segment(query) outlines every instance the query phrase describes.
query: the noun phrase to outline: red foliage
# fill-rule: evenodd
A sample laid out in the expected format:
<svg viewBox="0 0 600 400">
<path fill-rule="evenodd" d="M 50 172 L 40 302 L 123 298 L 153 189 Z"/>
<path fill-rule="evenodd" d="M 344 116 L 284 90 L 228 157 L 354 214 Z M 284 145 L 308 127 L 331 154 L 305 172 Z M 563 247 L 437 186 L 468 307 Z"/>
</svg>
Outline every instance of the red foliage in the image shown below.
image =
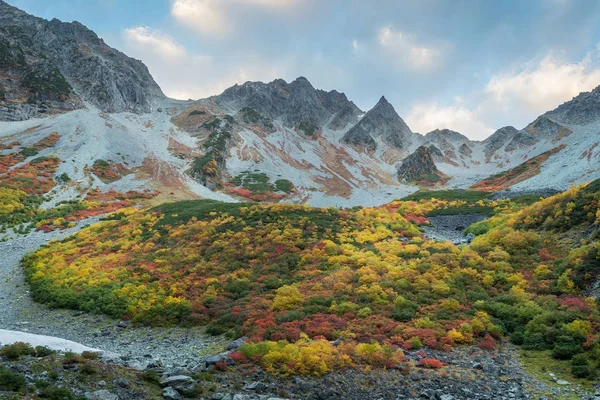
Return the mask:
<svg viewBox="0 0 600 400">
<path fill-rule="evenodd" d="M 246 357 L 240 352 L 238 351 L 236 351 L 231 353 L 230 352 L 229 357 L 236 363 L 244 363 L 248 361 Z"/>
<path fill-rule="evenodd" d="M 419 359 L 418 365 L 425 368 L 434 369 L 439 369 L 447 365 L 447 364 L 437 359 L 433 358 L 424 358 L 420 360 Z"/>
<path fill-rule="evenodd" d="M 589 311 L 590 309 L 589 305 L 586 303 L 584 298 L 572 296 L 565 295 L 557 299 L 563 308 L 571 309 L 572 310 Z"/>
<path fill-rule="evenodd" d="M 491 335 L 487 334 L 478 344 L 479 347 L 483 349 L 489 350 L 493 350 L 496 346 L 496 341 Z"/>
</svg>

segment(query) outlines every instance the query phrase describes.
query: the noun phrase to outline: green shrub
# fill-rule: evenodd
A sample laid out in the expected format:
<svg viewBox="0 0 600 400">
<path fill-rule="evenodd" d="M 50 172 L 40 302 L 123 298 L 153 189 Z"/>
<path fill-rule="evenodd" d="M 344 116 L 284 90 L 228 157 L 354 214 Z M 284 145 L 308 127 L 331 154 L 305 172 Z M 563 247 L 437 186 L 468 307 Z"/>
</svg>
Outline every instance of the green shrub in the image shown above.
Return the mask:
<svg viewBox="0 0 600 400">
<path fill-rule="evenodd" d="M 57 352 L 53 350 L 48 347 L 44 346 L 36 346 L 35 349 L 35 353 L 37 357 L 42 357 L 40 358 L 46 357 L 50 355 L 52 355 L 56 353 Z"/>
<path fill-rule="evenodd" d="M 19 373 L 11 371 L 1 366 L 0 367 L 0 391 L 8 391 L 17 392 L 24 388 L 25 388 L 25 377 Z"/>
<path fill-rule="evenodd" d="M 50 386 L 45 388 L 40 391 L 40 397 L 49 400 L 75 400 L 77 399 L 73 392 L 66 388 L 54 386 Z"/>
<path fill-rule="evenodd" d="M 80 371 L 82 374 L 89 375 L 94 375 L 98 373 L 98 368 L 94 365 L 90 363 L 86 363 L 81 366 Z"/>
<path fill-rule="evenodd" d="M 29 344 L 21 342 L 17 342 L 11 345 L 7 345 L 0 349 L 0 356 L 4 357 L 10 360 L 16 360 L 22 356 L 31 355 L 35 355 L 34 350 Z"/>
</svg>

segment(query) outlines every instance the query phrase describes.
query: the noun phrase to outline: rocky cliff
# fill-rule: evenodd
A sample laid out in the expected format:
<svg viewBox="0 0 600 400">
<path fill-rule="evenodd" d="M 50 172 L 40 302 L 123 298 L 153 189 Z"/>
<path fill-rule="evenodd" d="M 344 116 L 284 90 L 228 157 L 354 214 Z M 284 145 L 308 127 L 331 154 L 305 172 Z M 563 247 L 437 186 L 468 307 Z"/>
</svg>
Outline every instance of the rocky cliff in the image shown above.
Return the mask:
<svg viewBox="0 0 600 400">
<path fill-rule="evenodd" d="M 0 120 L 23 120 L 50 111 L 71 110 L 82 106 L 82 101 L 88 102 L 106 112 L 118 112 L 129 111 L 138 113 L 149 112 L 165 97 L 160 88 L 155 82 L 144 64 L 110 47 L 93 32 L 78 22 L 67 23 L 54 19 L 50 21 L 32 16 L 0 0 L 0 53 L 2 61 L 0 65 Z"/>
</svg>

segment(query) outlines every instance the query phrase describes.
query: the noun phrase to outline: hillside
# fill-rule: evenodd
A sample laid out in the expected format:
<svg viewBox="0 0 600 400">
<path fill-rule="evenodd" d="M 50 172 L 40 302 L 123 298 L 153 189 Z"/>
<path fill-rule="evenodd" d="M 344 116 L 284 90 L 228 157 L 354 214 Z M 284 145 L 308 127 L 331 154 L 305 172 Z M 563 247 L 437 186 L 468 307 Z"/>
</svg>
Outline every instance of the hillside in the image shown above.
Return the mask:
<svg viewBox="0 0 600 400">
<path fill-rule="evenodd" d="M 426 240 L 415 223 L 427 223 L 424 214 L 439 208 L 464 206 L 461 200 L 396 201 L 385 206 L 358 210 L 317 209 L 305 206 L 233 204 L 198 201 L 168 204 L 143 212 L 132 210 L 117 215 L 65 241 L 53 243 L 25 259 L 24 266 L 34 299 L 53 306 L 100 312 L 153 324 L 205 324 L 209 333 L 251 337 L 264 343 L 242 346 L 241 354 L 272 372 L 320 374 L 351 364 L 395 365 L 403 359 L 402 351 L 421 348 L 446 349 L 474 343 L 492 349 L 505 339 L 531 350 L 551 350 L 552 357 L 560 360 L 573 358 L 573 374 L 579 377 L 594 376 L 598 363 L 594 351 L 578 354 L 595 346 L 600 315 L 592 298 L 584 294 L 598 278 L 599 180 L 524 207 L 509 200 L 488 203 L 496 208 L 494 217 L 469 228 L 477 236 L 470 247 Z M 323 354 L 316 365 L 308 361 L 290 366 L 288 357 L 275 342 L 287 339 L 293 352 L 317 350 Z M 338 348 L 321 339 L 342 341 Z M 363 343 L 374 343 L 368 355 Z"/>
</svg>

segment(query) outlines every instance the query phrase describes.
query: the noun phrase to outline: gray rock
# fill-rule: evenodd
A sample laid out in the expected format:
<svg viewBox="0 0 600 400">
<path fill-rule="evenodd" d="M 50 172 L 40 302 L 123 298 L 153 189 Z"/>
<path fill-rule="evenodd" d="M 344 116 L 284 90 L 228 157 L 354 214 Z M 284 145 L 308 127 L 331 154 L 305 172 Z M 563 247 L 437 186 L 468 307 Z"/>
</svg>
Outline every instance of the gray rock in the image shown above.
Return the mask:
<svg viewBox="0 0 600 400">
<path fill-rule="evenodd" d="M 267 387 L 264 383 L 257 381 L 245 385 L 244 388 L 245 390 L 262 391 L 263 391 L 268 388 Z"/>
<path fill-rule="evenodd" d="M 129 380 L 122 378 L 117 378 L 112 381 L 113 385 L 116 387 L 126 388 L 130 386 L 130 384 Z"/>
<path fill-rule="evenodd" d="M 87 394 L 86 397 L 90 400 L 119 400 L 119 397 L 115 394 L 107 390 L 100 390 Z"/>
<path fill-rule="evenodd" d="M 571 383 L 565 380 L 558 380 L 555 382 L 559 385 L 563 386 L 570 385 Z"/>
<path fill-rule="evenodd" d="M 163 389 L 162 394 L 163 398 L 167 399 L 168 400 L 178 400 L 182 399 L 182 397 L 175 389 L 171 387 L 168 387 Z"/>
<path fill-rule="evenodd" d="M 167 378 L 160 382 L 161 387 L 172 387 L 177 390 L 181 392 L 186 391 L 193 389 L 195 385 L 195 381 L 191 377 L 184 375 L 178 375 L 172 376 Z"/>
<path fill-rule="evenodd" d="M 233 365 L 234 361 L 229 357 L 229 352 L 224 352 L 226 353 L 221 353 L 216 355 L 210 356 L 205 359 L 205 363 L 206 367 L 208 367 L 212 365 L 214 365 L 220 362 L 223 362 L 228 365 Z"/>
<path fill-rule="evenodd" d="M 249 338 L 245 337 L 242 337 L 240 338 L 227 344 L 226 348 L 228 351 L 237 349 Z"/>
</svg>

